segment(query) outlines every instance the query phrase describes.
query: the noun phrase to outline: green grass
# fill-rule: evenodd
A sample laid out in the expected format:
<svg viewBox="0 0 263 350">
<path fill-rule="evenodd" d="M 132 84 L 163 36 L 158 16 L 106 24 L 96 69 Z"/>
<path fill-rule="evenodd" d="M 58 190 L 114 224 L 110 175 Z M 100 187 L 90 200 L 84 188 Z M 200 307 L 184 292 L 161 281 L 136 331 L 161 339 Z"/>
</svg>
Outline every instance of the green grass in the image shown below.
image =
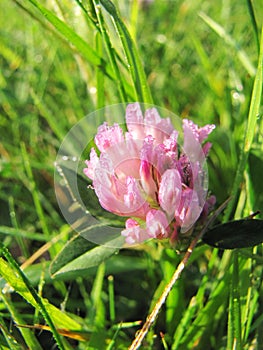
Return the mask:
<svg viewBox="0 0 263 350">
<path fill-rule="evenodd" d="M 262 74 L 262 37 L 263 10 L 260 1 L 223 1 L 114 1 L 115 6 L 108 0 L 73 1 L 13 0 L 0 3 L 0 180 L 0 235 L 1 239 L 0 278 L 0 349 L 50 349 L 53 345 L 60 349 L 127 349 L 139 328 L 139 321 L 145 318 L 154 305 L 182 257 L 173 250 L 153 242 L 141 246 L 137 249 L 105 250 L 77 237 L 62 216 L 57 203 L 54 188 L 54 164 L 59 147 L 68 131 L 86 115 L 104 106 L 124 102 L 137 101 L 154 104 L 167 108 L 182 118 L 186 117 L 201 125 L 213 122 L 217 127 L 210 138 L 213 145 L 208 161 L 209 179 L 209 190 L 216 195 L 218 207 L 230 194 L 233 200 L 219 220 L 226 221 L 244 217 L 257 210 L 263 211 L 262 175 L 263 171 Z M 189 264 L 171 292 L 154 326 L 148 334 L 142 349 L 261 349 L 263 331 L 262 246 L 234 251 L 220 251 L 201 244 L 195 248 Z M 23 325 L 46 324 L 52 332 L 16 327 L 14 323 Z M 83 336 L 83 340 L 70 339 L 61 335 L 61 328 Z"/>
</svg>

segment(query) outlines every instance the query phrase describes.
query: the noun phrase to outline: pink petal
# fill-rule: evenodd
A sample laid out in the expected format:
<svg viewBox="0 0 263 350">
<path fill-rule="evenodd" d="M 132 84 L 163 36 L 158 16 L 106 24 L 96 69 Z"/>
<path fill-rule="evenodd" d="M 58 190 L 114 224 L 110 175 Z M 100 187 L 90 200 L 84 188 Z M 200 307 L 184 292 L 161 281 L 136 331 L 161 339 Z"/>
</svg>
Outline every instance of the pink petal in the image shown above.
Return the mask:
<svg viewBox="0 0 263 350">
<path fill-rule="evenodd" d="M 87 166 L 88 167 L 83 169 L 84 174 L 92 180 L 94 179 L 94 173 L 95 169 L 99 162 L 99 159 L 96 152 L 94 148 L 92 148 L 90 154 L 90 160 L 86 160 L 85 163 Z"/>
<path fill-rule="evenodd" d="M 96 168 L 94 174 L 93 185 L 94 189 L 102 207 L 107 210 L 114 213 L 121 215 L 125 207 L 122 199 L 124 195 L 126 190 L 126 186 L 122 182 L 117 179 L 114 173 L 114 169 L 111 160 L 107 154 L 101 154 L 100 158 L 99 163 Z"/>
<path fill-rule="evenodd" d="M 149 167 L 151 167 L 151 175 L 155 182 L 159 182 L 162 174 L 169 168 L 174 168 L 176 164 L 177 152 L 169 150 L 162 144 L 155 145 L 155 140 L 151 135 L 145 138 L 141 152 L 141 157 L 142 161 L 145 161 L 149 163 Z"/>
<path fill-rule="evenodd" d="M 174 130 L 168 139 L 164 140 L 163 144 L 164 144 L 166 150 L 172 152 L 177 153 L 177 148 L 178 132 L 175 130 Z"/>
<path fill-rule="evenodd" d="M 128 219 L 126 222 L 126 229 L 121 232 L 121 235 L 127 238 L 124 240 L 129 244 L 133 244 L 140 243 L 150 238 L 147 233 L 146 229 L 144 229 L 140 227 L 138 222 L 132 219 Z"/>
<path fill-rule="evenodd" d="M 189 160 L 190 161 L 194 163 L 195 161 L 204 162 L 205 158 L 203 151 L 198 139 L 198 134 L 193 129 L 188 126 L 188 124 L 184 124 L 183 129 L 184 127 L 184 138 L 183 151 Z"/>
<path fill-rule="evenodd" d="M 184 119 L 183 120 L 183 125 L 184 131 L 186 127 L 187 128 L 191 130 L 197 142 L 202 143 L 207 137 L 215 128 L 215 125 L 211 124 L 208 124 L 203 127 L 200 128 L 190 120 Z"/>
<path fill-rule="evenodd" d="M 149 197 L 148 201 L 149 200 L 151 200 L 156 202 L 157 188 L 156 183 L 154 180 L 152 176 L 153 168 L 151 164 L 149 162 L 145 161 L 141 161 L 140 173 L 141 177 L 141 184 L 144 191 L 146 195 L 146 197 Z"/>
<path fill-rule="evenodd" d="M 156 202 L 157 187 L 156 184 L 155 180 L 153 176 L 156 171 L 155 172 L 154 159 L 154 148 L 153 141 L 154 143 L 153 137 L 149 136 L 145 138 L 141 152 L 140 176 L 140 178 L 142 187 L 145 192 L 145 194 L 151 198 L 152 200 Z"/>
<path fill-rule="evenodd" d="M 161 118 L 156 108 L 147 109 L 145 113 L 145 117 L 143 117 L 139 103 L 135 103 L 133 104 L 129 104 L 126 109 L 126 122 L 128 130 L 134 139 L 143 139 L 147 136 L 151 135 L 155 140 L 157 144 L 162 142 L 169 137 L 169 135 L 175 130 L 169 118 Z"/>
<path fill-rule="evenodd" d="M 151 209 L 148 213 L 147 212 L 146 219 L 147 231 L 150 237 L 155 238 L 164 238 L 168 236 L 169 227 L 169 223 L 165 214 L 160 210 Z"/>
<path fill-rule="evenodd" d="M 116 144 L 106 150 L 108 157 L 112 160 L 114 171 L 117 177 L 124 182 L 127 176 L 131 176 L 137 179 L 139 178 L 140 160 L 140 155 L 137 150 L 132 147 L 131 148 L 131 140 Z M 140 141 L 137 141 L 139 148 Z M 132 145 L 134 145 L 134 142 L 132 142 Z"/>
<path fill-rule="evenodd" d="M 124 141 L 123 131 L 122 130 L 116 122 L 113 126 L 109 126 L 107 122 L 105 122 L 100 126 L 99 126 L 97 134 L 95 137 L 95 142 L 98 148 L 101 152 L 103 152 L 108 148 L 115 144 L 120 143 Z"/>
<path fill-rule="evenodd" d="M 202 211 L 202 207 L 199 203 L 199 199 L 197 193 L 193 190 L 189 188 L 188 188 L 181 192 L 183 193 L 182 194 L 181 203 L 179 208 L 175 213 L 175 217 L 176 221 L 181 227 L 181 231 L 182 233 L 186 232 L 192 227 L 199 217 Z"/>
<path fill-rule="evenodd" d="M 160 185 L 159 190 L 159 195 L 158 199 L 161 206 L 168 214 L 170 216 L 174 216 L 175 210 L 179 207 L 181 199 L 182 186 L 181 177 L 177 169 L 170 169 L 165 171 L 165 172 L 162 176 Z"/>
<path fill-rule="evenodd" d="M 199 142 L 202 143 L 215 128 L 215 125 L 213 124 L 207 124 L 206 126 L 199 128 L 198 132 L 199 134 Z"/>
<path fill-rule="evenodd" d="M 202 150 L 203 148 L 203 154 L 204 152 L 205 156 L 207 156 L 212 146 L 212 143 L 208 142 L 206 142 L 203 147 Z"/>
<path fill-rule="evenodd" d="M 125 216 L 134 216 L 138 217 L 145 218 L 146 214 L 149 209 L 149 205 L 147 201 L 143 198 L 138 187 L 138 184 L 135 179 L 131 177 L 127 177 L 126 182 L 126 193 L 124 196 L 124 202 L 126 206 L 129 210 L 129 214 Z"/>
<path fill-rule="evenodd" d="M 156 141 L 157 144 L 162 143 L 163 143 L 165 139 L 167 139 L 174 130 L 174 128 L 169 118 L 164 119 L 160 117 L 158 112 L 156 108 L 150 108 L 152 109 L 147 109 L 145 113 L 145 135 L 152 135 Z"/>
<path fill-rule="evenodd" d="M 143 117 L 139 103 L 132 103 L 134 104 L 129 104 L 126 109 L 126 119 L 127 129 L 134 139 L 144 139 L 145 136 L 144 131 L 144 122 Z"/>
<path fill-rule="evenodd" d="M 107 154 L 101 154 L 100 164 L 95 168 L 95 174 L 93 184 L 94 189 L 102 207 L 107 210 L 121 216 L 135 216 L 141 218 L 145 218 L 146 214 L 149 209 L 149 205 L 142 196 L 138 187 L 138 185 L 135 179 L 131 177 L 127 177 L 125 181 L 121 180 L 114 174 L 114 170 L 112 167 L 111 160 L 107 158 Z"/>
</svg>

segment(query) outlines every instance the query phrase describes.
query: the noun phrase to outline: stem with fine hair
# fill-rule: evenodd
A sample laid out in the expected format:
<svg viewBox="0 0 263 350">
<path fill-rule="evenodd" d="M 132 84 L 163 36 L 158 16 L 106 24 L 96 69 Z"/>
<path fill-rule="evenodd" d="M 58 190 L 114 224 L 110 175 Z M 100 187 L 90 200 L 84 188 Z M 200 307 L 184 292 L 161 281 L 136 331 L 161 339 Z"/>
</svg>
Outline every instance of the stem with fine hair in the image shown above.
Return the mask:
<svg viewBox="0 0 263 350">
<path fill-rule="evenodd" d="M 177 267 L 171 279 L 165 288 L 161 296 L 158 301 L 155 305 L 152 311 L 148 316 L 143 326 L 137 335 L 128 350 L 135 350 L 139 348 L 142 342 L 156 318 L 161 308 L 165 302 L 171 290 L 176 282 L 179 278 L 182 272 L 187 264 L 192 253 L 197 243 L 202 237 L 205 232 L 214 220 L 219 214 L 223 210 L 230 200 L 230 197 L 220 206 L 210 218 L 195 238 L 191 242 L 182 260 Z"/>
</svg>

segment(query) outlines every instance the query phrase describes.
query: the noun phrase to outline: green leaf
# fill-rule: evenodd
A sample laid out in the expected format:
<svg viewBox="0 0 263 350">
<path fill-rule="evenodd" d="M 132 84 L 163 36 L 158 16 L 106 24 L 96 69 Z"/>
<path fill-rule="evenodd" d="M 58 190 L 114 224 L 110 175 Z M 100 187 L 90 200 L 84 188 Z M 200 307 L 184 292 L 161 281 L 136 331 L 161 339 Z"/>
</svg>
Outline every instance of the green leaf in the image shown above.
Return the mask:
<svg viewBox="0 0 263 350">
<path fill-rule="evenodd" d="M 222 249 L 226 249 L 245 248 L 252 247 L 259 244 L 263 242 L 263 220 L 247 219 L 238 220 L 229 222 L 221 225 L 218 225 L 213 228 L 205 233 L 202 239 L 204 242 L 214 247 Z"/>
<path fill-rule="evenodd" d="M 147 270 L 147 261 L 140 257 L 121 255 L 115 255 L 107 259 L 105 263 L 106 269 L 106 275 L 112 275 L 130 273 L 131 271 L 142 270 Z M 56 280 L 68 281 L 76 279 L 76 273 L 80 277 L 87 277 L 87 273 L 90 279 L 95 277 L 97 272 L 97 265 L 86 270 L 73 271 L 66 272 L 62 274 L 58 274 L 52 277 Z M 43 273 L 43 263 L 39 263 L 30 266 L 25 269 L 25 273 L 28 278 L 33 286 L 37 286 L 40 280 L 41 273 Z M 49 262 L 45 262 L 44 279 L 46 285 L 52 283 L 52 278 L 49 271 L 50 266 Z M 0 279 L 0 288 L 4 288 L 4 284 Z M 202 249 L 206 250 L 207 248 L 203 245 Z M 263 259 L 258 258 L 261 264 Z"/>
<path fill-rule="evenodd" d="M 52 275 L 56 274 L 59 270 L 69 263 L 89 250 L 95 247 L 95 244 L 94 244 L 80 236 L 81 235 L 77 235 L 72 238 L 58 254 L 52 262 L 50 267 L 50 271 L 51 275 Z"/>
<path fill-rule="evenodd" d="M 109 241 L 107 246 L 104 245 L 98 246 L 90 242 L 86 239 L 79 235 L 72 239 L 58 255 L 53 262 L 50 268 L 51 275 L 54 277 L 67 273 L 73 273 L 77 275 L 84 272 L 93 267 L 98 265 L 114 254 L 118 252 L 124 240 L 125 239 L 121 236 L 111 241 L 109 247 Z M 89 234 L 99 235 L 101 230 L 105 231 L 106 227 L 104 226 L 96 226 L 89 229 Z"/>
</svg>

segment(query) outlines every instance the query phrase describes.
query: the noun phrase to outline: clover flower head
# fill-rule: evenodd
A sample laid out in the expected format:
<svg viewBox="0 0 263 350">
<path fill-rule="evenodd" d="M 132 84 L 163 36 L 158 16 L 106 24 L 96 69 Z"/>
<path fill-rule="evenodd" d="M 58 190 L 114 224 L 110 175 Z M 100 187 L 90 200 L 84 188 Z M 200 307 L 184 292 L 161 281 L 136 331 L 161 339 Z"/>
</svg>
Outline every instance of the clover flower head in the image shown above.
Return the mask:
<svg viewBox="0 0 263 350">
<path fill-rule="evenodd" d="M 200 218 L 204 219 L 208 215 L 215 198 L 207 198 L 205 159 L 211 147 L 210 143 L 202 144 L 215 127 L 214 125 L 207 125 L 200 128 L 191 121 L 186 119 L 183 120 L 183 129 L 184 139 L 182 147 L 178 144 L 178 132 L 172 124 L 169 118 L 162 119 L 155 108 L 147 109 L 143 115 L 139 103 L 128 104 L 126 111 L 126 123 L 127 129 L 125 133 L 117 123 L 110 127 L 106 122 L 98 128 L 95 143 L 100 152 L 99 156 L 93 147 L 90 153 L 90 159 L 86 161 L 86 167 L 83 172 L 92 182 L 93 187 L 101 205 L 105 209 L 117 215 L 127 217 L 125 229 L 121 232 L 128 244 L 139 243 L 151 238 L 164 239 L 162 238 L 178 239 L 178 233 L 187 233 Z"/>
</svg>

